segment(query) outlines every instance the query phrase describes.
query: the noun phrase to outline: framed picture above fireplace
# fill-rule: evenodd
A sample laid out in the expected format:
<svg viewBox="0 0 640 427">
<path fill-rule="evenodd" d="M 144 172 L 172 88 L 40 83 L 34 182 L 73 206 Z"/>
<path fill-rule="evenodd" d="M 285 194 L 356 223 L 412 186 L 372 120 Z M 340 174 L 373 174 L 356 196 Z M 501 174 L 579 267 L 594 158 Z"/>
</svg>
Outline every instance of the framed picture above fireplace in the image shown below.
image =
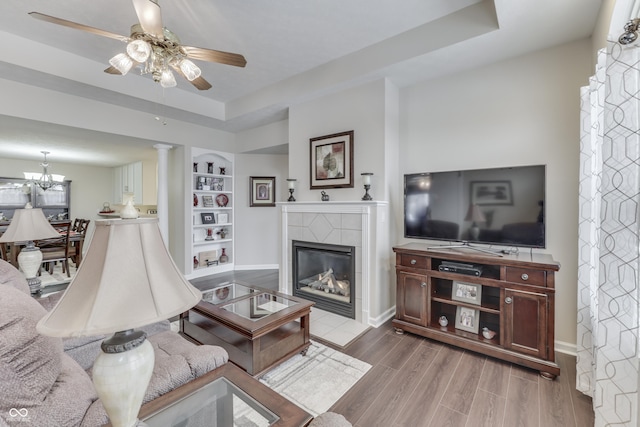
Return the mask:
<svg viewBox="0 0 640 427">
<path fill-rule="evenodd" d="M 310 138 L 310 189 L 338 188 L 354 188 L 353 171 L 353 156 L 354 130 L 325 136 Z"/>
</svg>

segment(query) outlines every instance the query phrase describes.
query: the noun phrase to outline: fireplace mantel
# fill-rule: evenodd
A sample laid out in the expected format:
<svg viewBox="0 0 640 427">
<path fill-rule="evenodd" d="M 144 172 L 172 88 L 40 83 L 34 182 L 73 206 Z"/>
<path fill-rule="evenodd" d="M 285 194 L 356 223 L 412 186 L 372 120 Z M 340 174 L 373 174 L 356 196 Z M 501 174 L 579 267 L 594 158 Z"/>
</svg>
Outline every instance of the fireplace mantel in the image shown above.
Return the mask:
<svg viewBox="0 0 640 427">
<path fill-rule="evenodd" d="M 356 250 L 356 321 L 376 327 L 393 317 L 395 310 L 395 282 L 393 274 L 394 261 L 389 238 L 389 203 L 379 201 L 362 201 L 306 202 L 295 202 L 277 203 L 281 213 L 281 254 L 279 291 L 292 295 L 292 240 L 355 246 Z"/>
</svg>

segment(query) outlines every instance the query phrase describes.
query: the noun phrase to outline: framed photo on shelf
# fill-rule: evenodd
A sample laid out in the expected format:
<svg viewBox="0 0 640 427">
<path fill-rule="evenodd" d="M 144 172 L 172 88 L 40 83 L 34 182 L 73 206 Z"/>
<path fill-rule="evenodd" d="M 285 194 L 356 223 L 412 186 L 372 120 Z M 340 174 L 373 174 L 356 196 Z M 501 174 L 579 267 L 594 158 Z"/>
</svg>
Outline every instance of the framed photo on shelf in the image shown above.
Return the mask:
<svg viewBox="0 0 640 427">
<path fill-rule="evenodd" d="M 214 213 L 210 212 L 204 213 L 206 212 L 203 212 L 199 215 L 201 215 L 202 224 L 215 224 L 215 218 Z"/>
<path fill-rule="evenodd" d="M 479 328 L 479 316 L 480 312 L 479 310 L 466 307 L 458 306 L 456 312 L 455 328 L 474 333 L 478 334 Z"/>
<path fill-rule="evenodd" d="M 214 200 L 212 195 L 203 195 L 202 198 L 203 203 L 203 207 L 214 207 Z"/>
<path fill-rule="evenodd" d="M 310 169 L 311 173 L 310 186 L 311 189 L 341 188 L 354 188 L 353 171 L 353 156 L 354 130 L 330 135 L 313 138 L 310 139 Z"/>
<path fill-rule="evenodd" d="M 482 286 L 479 284 L 472 284 L 455 281 L 453 281 L 452 290 L 452 300 L 466 302 L 471 304 L 480 305 L 481 301 Z"/>
<path fill-rule="evenodd" d="M 250 207 L 271 207 L 275 206 L 275 177 L 250 177 Z"/>
<path fill-rule="evenodd" d="M 480 205 L 513 205 L 513 198 L 511 181 L 471 181 L 470 184 L 471 204 Z"/>
<path fill-rule="evenodd" d="M 228 223 L 228 214 L 226 213 L 218 213 L 217 216 L 217 223 L 220 224 L 224 224 Z"/>
</svg>

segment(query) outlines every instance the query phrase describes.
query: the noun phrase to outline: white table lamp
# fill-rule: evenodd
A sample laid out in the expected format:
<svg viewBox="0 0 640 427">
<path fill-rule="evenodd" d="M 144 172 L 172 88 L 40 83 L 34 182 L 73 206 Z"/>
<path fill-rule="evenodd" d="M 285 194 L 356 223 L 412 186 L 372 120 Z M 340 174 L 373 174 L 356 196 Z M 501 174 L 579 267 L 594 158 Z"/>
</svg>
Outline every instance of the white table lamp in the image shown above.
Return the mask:
<svg viewBox="0 0 640 427">
<path fill-rule="evenodd" d="M 76 275 L 58 303 L 37 325 L 37 330 L 42 334 L 59 337 L 76 337 L 115 333 L 101 344 L 102 352 L 95 361 L 93 368 L 93 379 L 95 387 L 113 426 L 118 427 L 130 427 L 136 424 L 138 415 L 154 366 L 154 351 L 144 332 L 133 329 L 175 316 L 191 308 L 201 300 L 202 294 L 185 279 L 176 266 L 166 248 L 159 229 L 157 218 L 139 219 L 117 219 L 96 221 L 95 231 L 86 255 Z"/>
<path fill-rule="evenodd" d="M 43 256 L 39 248 L 35 246 L 33 241 L 60 237 L 60 234 L 52 227 L 43 214 L 42 209 L 32 207 L 28 202 L 24 209 L 16 210 L 10 224 L 5 232 L 0 237 L 0 243 L 19 242 L 27 242 L 27 245 L 19 253 L 17 259 L 19 266 L 26 278 L 32 294 L 40 292 L 41 282 L 37 274 L 40 268 Z M 18 250 L 17 246 L 11 250 Z"/>
</svg>

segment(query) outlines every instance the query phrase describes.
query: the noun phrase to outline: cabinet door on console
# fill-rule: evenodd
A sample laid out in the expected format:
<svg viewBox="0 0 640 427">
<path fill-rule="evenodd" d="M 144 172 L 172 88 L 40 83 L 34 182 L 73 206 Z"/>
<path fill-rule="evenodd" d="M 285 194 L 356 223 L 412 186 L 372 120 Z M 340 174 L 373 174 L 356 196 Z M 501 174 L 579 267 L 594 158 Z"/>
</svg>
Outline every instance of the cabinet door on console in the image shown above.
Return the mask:
<svg viewBox="0 0 640 427">
<path fill-rule="evenodd" d="M 506 322 L 505 327 L 505 347 L 518 352 L 545 359 L 547 358 L 547 338 L 546 334 L 548 318 L 547 314 L 548 300 L 547 295 L 513 290 L 505 288 L 504 310 Z"/>
<path fill-rule="evenodd" d="M 401 271 L 397 275 L 397 311 L 396 315 L 398 319 L 407 321 L 417 325 L 427 326 L 427 277 L 423 275 Z"/>
</svg>

